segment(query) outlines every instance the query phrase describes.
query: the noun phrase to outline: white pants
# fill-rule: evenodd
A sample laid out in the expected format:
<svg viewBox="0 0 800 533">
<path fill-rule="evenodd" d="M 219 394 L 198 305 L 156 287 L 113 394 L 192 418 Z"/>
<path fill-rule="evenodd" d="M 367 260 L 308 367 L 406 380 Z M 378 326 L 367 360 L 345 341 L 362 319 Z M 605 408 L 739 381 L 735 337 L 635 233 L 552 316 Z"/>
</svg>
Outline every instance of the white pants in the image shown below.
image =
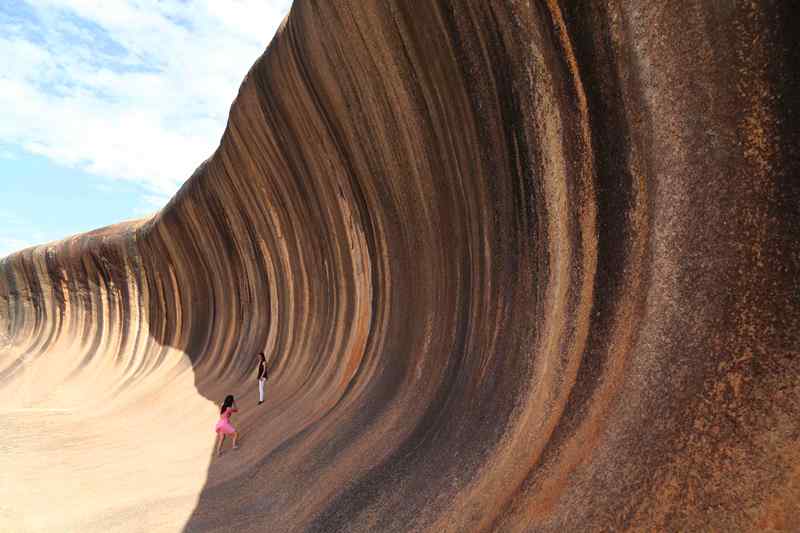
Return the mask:
<svg viewBox="0 0 800 533">
<path fill-rule="evenodd" d="M 264 398 L 264 388 L 265 378 L 262 378 L 258 380 L 259 395 L 259 402 L 263 402 Z"/>
</svg>

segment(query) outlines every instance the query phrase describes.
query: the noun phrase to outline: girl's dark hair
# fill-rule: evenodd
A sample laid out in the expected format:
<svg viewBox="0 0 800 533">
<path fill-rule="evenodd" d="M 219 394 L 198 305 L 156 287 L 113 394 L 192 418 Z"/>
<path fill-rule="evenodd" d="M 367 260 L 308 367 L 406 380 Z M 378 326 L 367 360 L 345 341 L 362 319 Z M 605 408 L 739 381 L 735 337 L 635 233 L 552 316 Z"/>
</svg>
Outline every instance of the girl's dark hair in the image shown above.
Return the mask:
<svg viewBox="0 0 800 533">
<path fill-rule="evenodd" d="M 261 358 L 264 362 L 266 362 L 266 358 L 263 352 L 260 352 L 259 354 Z"/>
<path fill-rule="evenodd" d="M 232 395 L 227 395 L 221 407 L 221 414 L 223 414 L 227 408 L 232 406 L 234 402 L 234 396 Z"/>
</svg>

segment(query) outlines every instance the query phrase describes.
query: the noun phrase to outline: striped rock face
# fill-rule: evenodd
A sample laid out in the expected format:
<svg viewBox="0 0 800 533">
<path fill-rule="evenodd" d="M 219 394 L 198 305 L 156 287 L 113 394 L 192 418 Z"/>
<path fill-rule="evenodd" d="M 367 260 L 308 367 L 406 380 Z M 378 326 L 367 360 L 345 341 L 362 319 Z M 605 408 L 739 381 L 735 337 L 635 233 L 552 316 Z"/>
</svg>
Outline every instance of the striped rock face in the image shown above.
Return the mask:
<svg viewBox="0 0 800 533">
<path fill-rule="evenodd" d="M 0 530 L 17 531 L 567 531 L 617 530 L 694 531 L 796 530 L 800 522 L 800 57 L 797 10 L 787 2 L 327 1 L 298 0 L 275 39 L 244 80 L 219 147 L 158 215 L 22 251 L 0 261 L 0 472 Z M 219 404 L 228 393 L 237 396 L 241 448 L 212 458 Z M 271 363 L 264 404 L 257 406 L 256 354 L 263 349 Z"/>
</svg>

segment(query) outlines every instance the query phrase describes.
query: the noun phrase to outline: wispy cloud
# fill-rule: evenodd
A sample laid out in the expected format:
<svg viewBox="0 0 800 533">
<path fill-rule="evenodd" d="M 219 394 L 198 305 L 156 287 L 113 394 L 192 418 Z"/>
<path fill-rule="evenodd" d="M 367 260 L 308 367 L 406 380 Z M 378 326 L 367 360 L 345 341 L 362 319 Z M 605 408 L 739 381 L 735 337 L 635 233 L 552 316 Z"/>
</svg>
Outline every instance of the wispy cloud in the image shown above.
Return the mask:
<svg viewBox="0 0 800 533">
<path fill-rule="evenodd" d="M 38 241 L 30 240 L 25 240 L 0 236 L 0 259 L 13 253 L 29 247 L 39 243 Z"/>
<path fill-rule="evenodd" d="M 171 0 L 149 2 L 142 0 L 13 0 L 0 6 L 0 57 L 4 57 L 0 80 L 0 142 L 102 177 L 138 182 L 152 193 L 146 202 L 160 206 L 215 148 L 223 131 L 229 107 L 248 68 L 263 50 L 290 7 L 291 0 Z"/>
<path fill-rule="evenodd" d="M 12 211 L 0 208 L 0 225 L 3 229 L 3 234 L 0 234 L 0 258 L 20 250 L 34 245 L 46 240 L 46 235 L 41 231 L 30 229 L 30 224 L 25 220 Z M 8 235 L 8 232 L 18 233 L 24 237 Z"/>
<path fill-rule="evenodd" d="M 4 208 L 0 208 L 0 224 L 4 226 L 21 226 L 25 225 L 26 221 L 21 217 L 15 213 L 10 210 Z"/>
</svg>

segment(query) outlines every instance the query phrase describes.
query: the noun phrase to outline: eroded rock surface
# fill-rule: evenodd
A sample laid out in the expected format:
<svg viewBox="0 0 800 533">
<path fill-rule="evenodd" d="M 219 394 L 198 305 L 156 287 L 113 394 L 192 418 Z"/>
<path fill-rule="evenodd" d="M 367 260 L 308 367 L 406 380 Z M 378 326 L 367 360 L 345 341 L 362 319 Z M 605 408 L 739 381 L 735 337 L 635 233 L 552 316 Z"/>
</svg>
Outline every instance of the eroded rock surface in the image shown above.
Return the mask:
<svg viewBox="0 0 800 533">
<path fill-rule="evenodd" d="M 158 215 L 19 252 L 0 262 L 0 396 L 4 426 L 0 521 L 26 530 L 377 531 L 796 530 L 800 523 L 800 160 L 797 13 L 789 2 L 297 1 L 282 29 L 244 80 L 219 148 Z M 228 392 L 239 397 L 242 449 L 210 460 L 217 406 Z M 274 364 L 264 405 L 256 407 L 255 354 L 263 347 Z"/>
</svg>

